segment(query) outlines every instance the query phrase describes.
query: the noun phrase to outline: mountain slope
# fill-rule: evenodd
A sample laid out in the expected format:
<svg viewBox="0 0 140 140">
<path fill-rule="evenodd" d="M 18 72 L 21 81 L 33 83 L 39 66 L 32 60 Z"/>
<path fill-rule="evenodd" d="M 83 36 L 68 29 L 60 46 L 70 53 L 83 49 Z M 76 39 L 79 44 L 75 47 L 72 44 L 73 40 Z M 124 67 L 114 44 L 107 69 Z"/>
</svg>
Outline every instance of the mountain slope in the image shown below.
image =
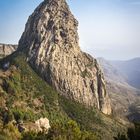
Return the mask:
<svg viewBox="0 0 140 140">
<path fill-rule="evenodd" d="M 41 139 L 54 140 L 58 139 L 79 140 L 84 139 L 97 140 L 101 139 L 108 140 L 112 140 L 120 133 L 126 132 L 126 127 L 112 118 L 107 114 L 111 114 L 110 100 L 106 91 L 106 87 L 103 74 L 96 60 L 89 55 L 81 51 L 78 42 L 78 36 L 77 29 L 78 23 L 70 11 L 68 6 L 64 0 L 44 0 L 29 18 L 24 32 L 19 42 L 19 46 L 16 52 L 0 61 L 0 107 L 0 129 L 1 127 L 0 138 L 8 136 L 7 140 L 18 140 L 20 139 L 25 140 L 29 139 L 32 140 Z M 51 128 L 47 134 L 43 132 L 39 133 L 35 131 L 35 122 L 42 118 L 49 118 Z"/>
<path fill-rule="evenodd" d="M 122 74 L 125 75 L 126 78 L 128 83 L 132 86 L 136 88 L 140 89 L 140 58 L 136 58 L 126 61 L 110 61 L 110 62 L 113 66 L 117 67 Z"/>
<path fill-rule="evenodd" d="M 139 114 L 139 108 L 140 96 L 140 91 L 137 89 L 129 85 L 129 83 L 127 83 L 127 79 L 122 72 L 119 71 L 120 68 L 118 67 L 113 66 L 111 62 L 106 60 L 102 58 L 98 58 L 98 60 L 104 72 L 105 77 L 107 86 L 107 90 L 109 94 L 111 99 L 111 103 L 113 108 L 113 112 L 114 116 L 119 118 L 120 117 L 122 118 L 127 117 L 132 121 L 140 120 Z M 132 64 L 131 68 L 133 66 Z"/>
<path fill-rule="evenodd" d="M 0 121 L 1 123 L 6 124 L 14 120 L 15 120 L 17 124 L 22 121 L 24 126 L 29 127 L 34 127 L 34 121 L 42 117 L 47 117 L 50 121 L 51 127 L 55 126 L 58 122 L 62 125 L 65 125 L 67 121 L 71 119 L 76 121 L 80 127 L 82 131 L 85 130 L 94 134 L 94 136 L 102 139 L 108 140 L 112 140 L 114 135 L 115 137 L 119 133 L 125 132 L 125 127 L 114 120 L 104 115 L 97 110 L 93 108 L 87 108 L 83 105 L 76 102 L 72 100 L 69 100 L 63 96 L 59 94 L 42 79 L 36 74 L 26 61 L 26 55 L 21 53 L 17 53 L 17 52 L 7 57 L 0 62 L 1 67 L 0 72 L 0 95 L 1 93 L 0 102 L 1 106 L 0 107 L 0 112 L 1 116 Z M 10 65 L 9 68 L 3 71 L 2 66 L 9 61 Z M 93 140 L 98 140 L 95 137 Z"/>
<path fill-rule="evenodd" d="M 126 77 L 118 70 L 120 69 L 112 65 L 113 64 L 109 62 L 111 61 L 108 61 L 103 58 L 99 58 L 97 59 L 102 68 L 106 79 L 110 81 L 113 81 L 124 84 L 127 84 L 126 79 Z"/>
<path fill-rule="evenodd" d="M 111 114 L 111 110 L 110 101 L 106 88 L 103 75 L 98 64 L 96 60 L 89 55 L 81 51 L 79 46 L 77 29 L 78 25 L 77 21 L 72 14 L 65 0 L 46 0 L 40 4 L 29 18 L 24 32 L 19 42 L 18 51 L 25 52 L 27 53 L 27 58 L 28 62 L 46 82 L 55 88 L 56 90 L 69 99 L 72 99 L 87 106 L 93 106 L 97 108 L 106 114 Z"/>
</svg>

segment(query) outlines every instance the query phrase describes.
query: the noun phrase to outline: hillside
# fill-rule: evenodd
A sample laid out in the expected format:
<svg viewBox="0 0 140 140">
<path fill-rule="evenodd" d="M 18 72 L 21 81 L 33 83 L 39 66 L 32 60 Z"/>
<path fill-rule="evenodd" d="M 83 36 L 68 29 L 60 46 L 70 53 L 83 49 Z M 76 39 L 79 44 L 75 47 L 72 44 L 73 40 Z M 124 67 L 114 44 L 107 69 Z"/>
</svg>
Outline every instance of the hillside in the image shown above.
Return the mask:
<svg viewBox="0 0 140 140">
<path fill-rule="evenodd" d="M 136 99 L 134 95 L 130 94 L 134 90 L 130 88 L 126 93 L 126 88 L 128 85 L 124 77 L 114 68 L 109 64 L 105 65 L 109 67 L 109 71 L 106 72 L 108 79 L 110 75 L 114 78 L 111 79 L 106 83 L 102 70 L 96 58 L 94 58 L 80 49 L 78 31 L 78 23 L 65 0 L 44 0 L 35 10 L 29 18 L 26 24 L 25 29 L 19 41 L 18 47 L 15 52 L 0 60 L 0 140 L 122 140 L 126 140 L 129 135 L 128 127 L 134 128 L 134 125 L 127 120 L 120 118 L 124 115 L 131 115 L 128 110 L 134 110 L 138 109 L 133 106 Z M 138 135 L 138 133 L 133 133 L 134 137 Z M 117 84 L 112 82 L 116 80 Z M 133 129 L 134 131 L 140 129 Z"/>
<path fill-rule="evenodd" d="M 117 67 L 122 74 L 125 75 L 126 78 L 128 83 L 132 86 L 136 88 L 140 89 L 140 58 L 136 58 L 126 61 L 110 61 L 110 62 L 113 66 Z"/>
<path fill-rule="evenodd" d="M 8 57 L 1 61 L 1 67 L 5 62 L 10 62 L 10 66 L 6 71 L 1 68 L 0 72 L 0 76 L 1 82 L 0 81 L 1 93 L 1 97 L 0 102 L 1 106 L 0 108 L 1 112 L 1 117 L 2 117 L 0 122 L 5 124 L 9 123 L 14 120 L 15 120 L 17 124 L 22 121 L 24 126 L 28 128 L 33 127 L 34 121 L 42 117 L 47 117 L 50 121 L 52 127 L 59 122 L 61 125 L 65 124 L 69 120 L 73 120 L 77 122 L 79 127 L 83 131 L 87 130 L 89 133 L 93 133 L 94 136 L 99 139 L 105 139 L 109 140 L 113 139 L 113 135 L 117 135 L 120 130 L 121 134 L 125 129 L 125 127 L 114 120 L 104 115 L 97 110 L 93 108 L 87 108 L 83 105 L 67 99 L 63 96 L 57 93 L 54 89 L 47 85 L 47 83 L 39 77 L 29 65 L 26 61 L 26 58 L 24 54 L 16 53 Z"/>
<path fill-rule="evenodd" d="M 117 83 L 127 84 L 126 79 L 126 77 L 120 72 L 118 67 L 113 66 L 111 62 L 106 60 L 103 58 L 99 58 L 97 59 L 101 66 L 104 73 L 106 79 L 110 81 L 115 81 Z"/>
<path fill-rule="evenodd" d="M 124 119 L 127 117 L 128 118 L 132 121 L 137 120 L 137 121 L 140 120 L 140 112 L 139 108 L 140 96 L 140 90 L 135 88 L 127 83 L 127 79 L 124 74 L 120 71 L 120 67 L 113 66 L 111 62 L 106 60 L 102 58 L 98 58 L 98 60 L 104 72 L 105 77 L 107 86 L 107 90 L 111 98 L 111 103 L 113 107 L 113 112 L 114 116 L 118 118 L 120 117 Z M 134 65 L 130 66 L 133 67 L 133 66 Z"/>
<path fill-rule="evenodd" d="M 33 13 L 29 18 L 25 27 L 25 31 L 23 33 L 19 42 L 18 52 L 27 52 L 27 58 L 28 62 L 33 69 L 50 85 L 56 89 L 61 94 L 68 98 L 83 104 L 86 106 L 94 107 L 98 109 L 105 114 L 110 115 L 111 113 L 110 99 L 106 90 L 106 86 L 104 81 L 104 77 L 101 71 L 96 59 L 86 53 L 81 51 L 79 44 L 78 27 L 78 22 L 73 15 L 70 10 L 68 5 L 65 0 L 49 0 L 45 0 L 37 7 Z"/>
</svg>

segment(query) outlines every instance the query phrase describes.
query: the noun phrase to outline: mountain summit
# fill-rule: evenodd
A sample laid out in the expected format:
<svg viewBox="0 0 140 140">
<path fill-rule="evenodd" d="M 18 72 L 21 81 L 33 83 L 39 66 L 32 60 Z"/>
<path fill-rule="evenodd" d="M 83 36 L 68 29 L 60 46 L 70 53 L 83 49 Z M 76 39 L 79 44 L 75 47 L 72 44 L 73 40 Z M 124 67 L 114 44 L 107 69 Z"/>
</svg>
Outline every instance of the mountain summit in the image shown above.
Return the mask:
<svg viewBox="0 0 140 140">
<path fill-rule="evenodd" d="M 111 114 L 110 100 L 107 93 L 103 75 L 96 60 L 89 55 L 81 51 L 79 45 L 78 33 L 77 32 L 78 23 L 72 14 L 65 0 L 46 0 L 40 4 L 29 18 L 24 32 L 19 42 L 19 46 L 18 51 L 26 52 L 27 56 L 27 60 L 32 67 L 36 70 L 38 74 L 40 74 L 43 79 L 52 86 L 60 93 L 69 99 L 71 99 L 84 104 L 87 106 L 93 106 L 99 109 L 105 114 Z"/>
</svg>

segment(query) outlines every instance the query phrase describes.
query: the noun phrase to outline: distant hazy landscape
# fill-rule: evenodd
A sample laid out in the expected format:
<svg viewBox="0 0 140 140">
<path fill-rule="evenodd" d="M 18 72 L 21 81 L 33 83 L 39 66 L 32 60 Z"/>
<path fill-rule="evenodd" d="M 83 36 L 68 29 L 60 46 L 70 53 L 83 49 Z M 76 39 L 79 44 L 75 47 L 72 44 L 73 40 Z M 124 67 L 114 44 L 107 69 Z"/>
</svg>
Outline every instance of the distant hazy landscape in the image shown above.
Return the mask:
<svg viewBox="0 0 140 140">
<path fill-rule="evenodd" d="M 139 105 L 140 100 L 140 91 L 139 86 L 137 86 L 140 82 L 139 80 L 138 82 L 139 75 L 137 75 L 136 71 L 140 70 L 138 69 L 140 65 L 140 58 L 136 58 L 131 60 L 123 61 L 112 61 L 106 60 L 103 58 L 98 58 L 98 60 L 103 70 L 107 84 L 107 89 L 110 94 L 114 108 L 116 108 L 117 112 L 116 110 L 115 113 L 122 115 L 129 116 L 129 119 L 134 120 L 140 119 L 140 108 L 139 110 L 140 104 Z M 137 81 L 137 83 L 133 82 L 136 81 Z M 135 108 L 135 112 L 134 114 L 134 110 Z M 131 84 L 130 82 L 131 80 Z M 133 110 L 132 108 L 133 106 Z"/>
</svg>

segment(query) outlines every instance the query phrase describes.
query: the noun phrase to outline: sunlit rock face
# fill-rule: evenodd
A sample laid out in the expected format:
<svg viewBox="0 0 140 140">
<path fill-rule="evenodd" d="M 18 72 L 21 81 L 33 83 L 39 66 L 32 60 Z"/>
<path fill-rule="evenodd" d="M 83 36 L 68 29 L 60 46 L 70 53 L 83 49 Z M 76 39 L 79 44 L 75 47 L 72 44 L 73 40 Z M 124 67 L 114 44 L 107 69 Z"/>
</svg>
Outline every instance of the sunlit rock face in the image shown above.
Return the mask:
<svg viewBox="0 0 140 140">
<path fill-rule="evenodd" d="M 36 69 L 36 70 L 46 81 L 48 83 L 52 86 L 59 92 L 66 97 L 76 101 L 84 104 L 87 106 L 92 106 L 97 108 L 106 114 L 111 114 L 110 100 L 106 92 L 106 88 L 103 75 L 96 60 L 89 55 L 81 51 L 79 45 L 79 40 L 77 31 L 78 23 L 72 14 L 65 0 L 46 0 L 40 4 L 29 18 L 24 32 L 19 42 L 19 46 L 18 50 L 27 52 L 27 59 L 31 66 Z"/>
<path fill-rule="evenodd" d="M 17 45 L 5 44 L 0 44 L 0 58 L 2 58 L 8 55 L 9 55 L 15 51 L 16 51 L 16 50 L 18 46 Z"/>
</svg>

